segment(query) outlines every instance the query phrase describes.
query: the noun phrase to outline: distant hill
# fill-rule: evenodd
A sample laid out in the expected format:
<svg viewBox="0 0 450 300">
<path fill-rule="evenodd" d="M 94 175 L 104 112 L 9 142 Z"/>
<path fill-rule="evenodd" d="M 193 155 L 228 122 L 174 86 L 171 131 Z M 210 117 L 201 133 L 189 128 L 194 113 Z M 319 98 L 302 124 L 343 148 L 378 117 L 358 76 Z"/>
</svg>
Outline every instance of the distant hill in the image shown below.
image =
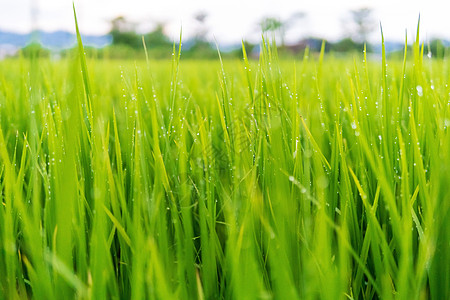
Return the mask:
<svg viewBox="0 0 450 300">
<path fill-rule="evenodd" d="M 52 32 L 38 31 L 31 33 L 23 34 L 4 31 L 0 31 L 0 48 L 22 48 L 33 41 L 37 41 L 44 47 L 54 50 L 59 50 L 72 47 L 76 42 L 76 35 L 66 31 L 56 31 Z M 111 43 L 112 39 L 109 35 L 82 35 L 83 42 L 86 46 L 103 47 Z"/>
</svg>

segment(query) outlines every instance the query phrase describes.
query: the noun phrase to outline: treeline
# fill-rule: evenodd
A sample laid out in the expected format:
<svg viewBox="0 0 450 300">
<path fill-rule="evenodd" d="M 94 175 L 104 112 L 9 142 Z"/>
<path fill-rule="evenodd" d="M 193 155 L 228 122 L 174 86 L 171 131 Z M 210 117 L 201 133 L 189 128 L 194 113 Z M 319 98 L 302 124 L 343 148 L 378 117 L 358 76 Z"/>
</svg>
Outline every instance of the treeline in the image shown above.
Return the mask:
<svg viewBox="0 0 450 300">
<path fill-rule="evenodd" d="M 122 59 L 145 59 L 144 44 L 150 58 L 155 59 L 166 59 L 171 57 L 173 50 L 174 42 L 167 36 L 164 23 L 157 23 L 153 30 L 143 34 L 136 31 L 137 25 L 129 21 L 122 15 L 111 20 L 111 29 L 109 33 L 112 41 L 110 45 L 102 48 L 85 47 L 87 56 L 97 58 Z M 258 25 L 260 30 L 268 38 L 275 37 L 278 47 L 278 53 L 281 58 L 289 58 L 301 56 L 307 48 L 312 52 L 320 52 L 324 40 L 319 37 L 304 38 L 295 43 L 285 43 L 285 36 L 287 31 L 296 29 L 305 17 L 305 13 L 293 13 L 290 17 L 283 19 L 268 17 L 262 18 Z M 381 49 L 374 49 L 371 44 L 367 43 L 369 34 L 377 29 L 371 14 L 371 10 L 366 8 L 349 11 L 349 16 L 346 20 L 344 38 L 333 42 L 325 41 L 325 52 L 332 52 L 337 54 L 356 53 L 362 53 L 365 46 L 367 52 L 381 52 Z M 197 32 L 182 43 L 182 52 L 183 58 L 192 59 L 217 59 L 217 45 L 208 39 L 208 26 L 206 21 L 209 15 L 199 12 L 194 17 Z M 22 56 L 57 57 L 64 57 L 72 55 L 77 49 L 65 49 L 56 53 L 46 49 L 38 44 L 30 44 L 21 51 Z M 424 54 L 437 58 L 443 58 L 450 49 L 441 40 L 435 39 L 426 44 Z M 223 58 L 242 58 L 241 44 L 219 49 Z M 245 48 L 250 59 L 259 57 L 259 45 L 245 41 Z M 398 44 L 397 51 L 389 50 L 391 56 L 401 56 L 403 52 L 402 45 Z"/>
<path fill-rule="evenodd" d="M 144 35 L 130 35 L 125 39 L 119 35 L 117 40 L 110 45 L 102 48 L 89 47 L 85 47 L 85 52 L 88 57 L 101 59 L 145 59 L 145 53 L 143 43 L 145 42 L 149 58 L 154 59 L 169 59 L 172 55 L 174 43 L 166 36 L 154 31 Z M 362 53 L 364 49 L 364 43 L 355 42 L 350 38 L 346 38 L 335 42 L 331 42 L 318 38 L 306 38 L 296 44 L 290 45 L 280 45 L 277 50 L 280 58 L 294 58 L 303 56 L 305 50 L 307 49 L 312 52 L 320 52 L 323 40 L 325 43 L 325 52 L 340 55 L 345 55 L 351 53 Z M 185 59 L 217 59 L 218 55 L 216 45 L 208 41 L 192 39 L 182 43 L 182 57 Z M 36 43 L 23 47 L 17 55 L 25 57 L 56 58 L 63 58 L 73 56 L 78 49 L 74 48 L 61 50 L 57 52 L 47 49 Z M 440 40 L 436 39 L 424 45 L 424 54 L 431 58 L 436 58 L 441 59 L 450 55 L 450 47 L 448 47 Z M 231 49 L 219 49 L 223 58 L 228 59 L 242 59 L 242 46 L 237 46 Z M 257 59 L 259 56 L 259 45 L 247 42 L 244 42 L 245 48 L 249 58 Z M 391 57 L 403 58 L 403 49 L 387 53 Z M 376 52 L 371 45 L 367 43 L 366 48 L 368 53 Z M 178 42 L 174 44 L 178 48 Z"/>
</svg>

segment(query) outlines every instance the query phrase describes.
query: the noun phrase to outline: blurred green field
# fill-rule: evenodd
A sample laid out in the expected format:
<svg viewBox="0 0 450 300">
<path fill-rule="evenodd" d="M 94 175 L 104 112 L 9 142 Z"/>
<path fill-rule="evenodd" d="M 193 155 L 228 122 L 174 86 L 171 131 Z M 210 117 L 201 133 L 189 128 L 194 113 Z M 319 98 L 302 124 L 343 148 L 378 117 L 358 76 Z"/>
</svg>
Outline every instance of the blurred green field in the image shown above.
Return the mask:
<svg viewBox="0 0 450 300">
<path fill-rule="evenodd" d="M 435 60 L 423 55 L 423 46 L 416 42 L 403 61 L 367 60 L 364 54 L 345 58 L 324 57 L 323 53 L 308 54 L 297 60 L 278 60 L 275 46 L 263 41 L 259 61 L 238 60 L 188 61 L 175 48 L 172 61 L 119 61 L 86 58 L 80 42 L 78 56 L 57 61 L 30 57 L 0 61 L 0 275 L 0 299 L 422 299 L 450 299 L 450 134 L 450 64 L 447 59 Z"/>
</svg>

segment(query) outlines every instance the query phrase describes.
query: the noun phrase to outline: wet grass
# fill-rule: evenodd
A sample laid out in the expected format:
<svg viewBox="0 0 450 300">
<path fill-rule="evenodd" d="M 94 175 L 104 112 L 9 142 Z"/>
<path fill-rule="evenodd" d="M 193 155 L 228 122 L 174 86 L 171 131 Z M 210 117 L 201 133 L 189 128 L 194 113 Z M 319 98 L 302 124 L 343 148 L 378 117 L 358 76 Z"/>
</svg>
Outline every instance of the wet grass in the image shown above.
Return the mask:
<svg viewBox="0 0 450 300">
<path fill-rule="evenodd" d="M 308 54 L 296 61 L 279 61 L 275 47 L 263 40 L 259 61 L 235 61 L 184 61 L 175 47 L 172 61 L 122 62 L 85 58 L 81 38 L 77 58 L 54 62 L 38 58 L 0 61 L 0 192 L 0 299 L 34 298 L 39 299 L 269 299 L 449 299 L 450 169 L 450 112 L 449 61 L 424 58 L 422 45 L 415 41 L 412 53 L 405 53 L 405 61 L 368 61 L 365 56 L 344 59 Z"/>
</svg>

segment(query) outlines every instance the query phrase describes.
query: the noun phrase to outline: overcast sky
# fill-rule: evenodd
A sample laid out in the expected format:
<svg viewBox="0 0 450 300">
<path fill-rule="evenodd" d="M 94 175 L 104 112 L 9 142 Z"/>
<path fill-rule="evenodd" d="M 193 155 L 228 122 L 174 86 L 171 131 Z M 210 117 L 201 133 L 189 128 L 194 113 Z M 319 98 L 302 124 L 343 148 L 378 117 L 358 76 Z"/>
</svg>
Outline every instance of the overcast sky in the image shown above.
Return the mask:
<svg viewBox="0 0 450 300">
<path fill-rule="evenodd" d="M 372 8 L 375 21 L 382 23 L 386 39 L 402 41 L 407 28 L 410 41 L 414 37 L 419 12 L 421 16 L 421 35 L 425 38 L 436 37 L 450 39 L 450 0 L 412 0 L 408 1 L 386 0 L 371 1 L 363 0 L 227 0 L 220 1 L 205 0 L 75 0 L 81 32 L 87 34 L 105 34 L 110 28 L 109 20 L 121 14 L 133 21 L 141 24 L 140 30 L 144 31 L 152 28 L 156 22 L 164 22 L 167 26 L 167 33 L 173 38 L 179 35 L 180 28 L 183 27 L 183 35 L 186 39 L 193 34 L 199 25 L 192 17 L 200 11 L 207 13 L 206 23 L 210 37 L 214 36 L 220 43 L 239 42 L 242 38 L 258 42 L 260 34 L 257 24 L 264 17 L 271 16 L 286 20 L 293 14 L 299 12 L 306 13 L 306 17 L 292 24 L 286 35 L 286 40 L 292 42 L 306 36 L 315 36 L 334 40 L 345 36 L 345 22 L 349 10 L 364 7 Z M 74 31 L 72 7 L 72 0 L 0 0 L 0 30 L 27 32 L 35 26 L 46 31 L 65 30 Z M 379 41 L 379 29 L 376 29 L 370 40 L 374 42 Z"/>
</svg>

